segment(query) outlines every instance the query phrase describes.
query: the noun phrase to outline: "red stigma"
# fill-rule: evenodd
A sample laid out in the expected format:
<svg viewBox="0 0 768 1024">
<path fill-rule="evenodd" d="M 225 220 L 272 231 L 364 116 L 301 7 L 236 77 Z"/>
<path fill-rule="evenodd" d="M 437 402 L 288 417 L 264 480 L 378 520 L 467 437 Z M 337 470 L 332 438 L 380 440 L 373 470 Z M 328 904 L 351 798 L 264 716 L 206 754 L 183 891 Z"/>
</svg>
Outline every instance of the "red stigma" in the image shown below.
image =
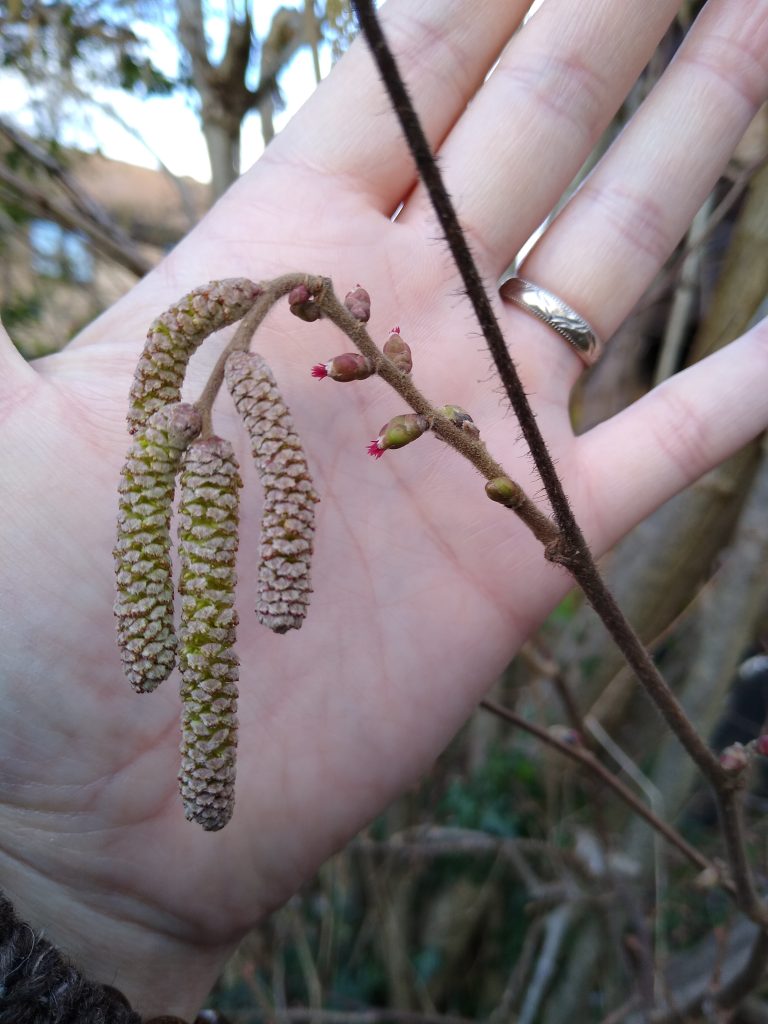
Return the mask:
<svg viewBox="0 0 768 1024">
<path fill-rule="evenodd" d="M 384 453 L 384 449 L 380 448 L 378 438 L 377 440 L 372 441 L 367 448 L 367 452 L 372 456 L 377 459 L 381 457 Z"/>
<path fill-rule="evenodd" d="M 311 375 L 318 379 L 322 379 L 328 376 L 328 372 L 326 366 L 323 364 L 315 364 L 311 369 Z"/>
</svg>

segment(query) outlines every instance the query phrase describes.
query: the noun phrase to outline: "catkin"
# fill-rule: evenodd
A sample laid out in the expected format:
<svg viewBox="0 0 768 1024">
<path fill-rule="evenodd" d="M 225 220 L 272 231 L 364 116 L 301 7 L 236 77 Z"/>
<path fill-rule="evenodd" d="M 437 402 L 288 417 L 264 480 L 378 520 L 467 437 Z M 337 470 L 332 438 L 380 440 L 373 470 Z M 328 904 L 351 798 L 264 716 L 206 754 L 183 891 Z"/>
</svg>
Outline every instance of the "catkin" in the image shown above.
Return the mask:
<svg viewBox="0 0 768 1024">
<path fill-rule="evenodd" d="M 182 604 L 179 643 L 179 664 L 181 672 L 182 726 L 180 785 L 186 817 L 211 832 L 223 828 L 233 812 L 237 733 L 238 659 L 234 649 L 237 621 L 234 600 L 236 578 L 235 564 L 238 541 L 238 488 L 242 485 L 231 443 L 218 437 L 210 437 L 191 444 L 184 459 L 181 473 L 178 536 L 181 570 L 179 588 Z"/>
<path fill-rule="evenodd" d="M 262 290 L 259 285 L 245 278 L 233 278 L 212 282 L 192 290 L 153 322 L 149 330 L 145 346 L 136 368 L 129 398 L 128 426 L 131 433 L 135 433 L 155 410 L 169 403 L 178 401 L 189 360 L 200 345 L 209 335 L 239 320 L 250 308 Z"/>
<path fill-rule="evenodd" d="M 250 438 L 252 450 L 264 491 L 257 587 L 256 613 L 259 621 L 278 634 L 300 628 L 306 615 L 311 593 L 311 571 L 316 495 L 304 452 L 289 411 L 283 400 L 271 371 L 260 355 L 248 352 L 234 352 L 227 361 L 225 371 L 226 381 Z"/>
<path fill-rule="evenodd" d="M 169 525 L 172 509 L 175 480 L 183 452 L 201 431 L 201 417 L 196 408 L 188 404 L 173 404 L 154 412 L 143 430 L 130 446 L 120 478 L 117 542 L 113 552 L 117 582 L 117 595 L 114 609 L 117 621 L 118 642 L 127 679 L 138 692 L 150 692 L 169 676 L 175 664 L 176 639 L 173 622 L 173 586 L 171 574 Z"/>
</svg>

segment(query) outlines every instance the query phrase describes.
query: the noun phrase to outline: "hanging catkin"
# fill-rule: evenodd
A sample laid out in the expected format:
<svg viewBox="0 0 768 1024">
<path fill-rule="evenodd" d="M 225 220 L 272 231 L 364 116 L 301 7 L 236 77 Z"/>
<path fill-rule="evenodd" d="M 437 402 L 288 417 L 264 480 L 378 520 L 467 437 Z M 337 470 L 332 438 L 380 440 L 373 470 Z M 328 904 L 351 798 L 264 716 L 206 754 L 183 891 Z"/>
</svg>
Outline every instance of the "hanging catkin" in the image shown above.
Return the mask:
<svg viewBox="0 0 768 1024">
<path fill-rule="evenodd" d="M 228 386 L 250 437 L 252 450 L 264 491 L 264 501 L 261 530 L 256 609 L 258 620 L 276 633 L 300 628 L 306 615 L 311 593 L 310 564 L 313 546 L 315 492 L 304 452 L 289 411 L 283 400 L 271 371 L 260 355 L 248 352 L 234 352 L 227 361 L 225 373 Z"/>
<path fill-rule="evenodd" d="M 118 640 L 126 676 L 138 692 L 151 692 L 171 673 L 175 662 L 176 641 L 173 622 L 173 586 L 171 574 L 169 522 L 171 517 L 175 480 L 183 452 L 201 431 L 201 417 L 196 408 L 188 404 L 173 404 L 153 412 L 146 426 L 130 446 L 120 479 L 117 541 L 114 551 L 117 591 L 114 609 L 117 620 Z"/>
<path fill-rule="evenodd" d="M 231 443 L 216 436 L 198 440 L 187 449 L 181 472 L 178 534 L 181 569 L 179 588 L 182 604 L 179 644 L 179 662 L 182 678 L 182 758 L 179 779 L 186 818 L 200 823 L 208 832 L 221 829 L 231 817 L 234 804 L 235 764 L 237 736 L 238 659 L 234 649 L 237 621 L 234 603 L 236 577 L 235 564 L 238 541 L 238 488 L 242 485 Z"/>
<path fill-rule="evenodd" d="M 128 426 L 131 433 L 135 433 L 155 410 L 180 398 L 182 384 L 189 360 L 200 345 L 209 335 L 239 320 L 253 304 L 261 291 L 260 286 L 246 278 L 233 278 L 213 282 L 194 289 L 156 319 L 150 327 L 144 349 L 136 368 L 129 398 Z"/>
</svg>

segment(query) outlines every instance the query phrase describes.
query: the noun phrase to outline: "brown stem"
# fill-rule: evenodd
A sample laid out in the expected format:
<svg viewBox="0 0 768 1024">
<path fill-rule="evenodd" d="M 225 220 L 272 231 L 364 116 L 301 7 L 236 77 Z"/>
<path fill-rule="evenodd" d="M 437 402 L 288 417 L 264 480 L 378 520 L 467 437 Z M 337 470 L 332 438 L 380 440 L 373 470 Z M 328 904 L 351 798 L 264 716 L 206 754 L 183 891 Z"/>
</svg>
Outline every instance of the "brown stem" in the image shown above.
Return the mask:
<svg viewBox="0 0 768 1024">
<path fill-rule="evenodd" d="M 617 795 L 693 864 L 702 871 L 716 872 L 716 867 L 711 861 L 692 846 L 671 826 L 659 818 L 622 782 L 612 773 L 591 753 L 580 744 L 571 744 L 561 740 L 547 730 L 527 720 L 512 710 L 489 699 L 485 699 L 480 702 L 481 707 L 534 736 L 542 742 L 585 767 L 613 790 Z M 726 880 L 723 886 L 733 894 L 734 886 Z"/>
<path fill-rule="evenodd" d="M 733 812 L 730 796 L 732 781 L 693 726 L 604 583 L 574 515 L 500 329 L 492 305 L 421 124 L 395 60 L 384 35 L 372 0 L 351 1 L 413 158 L 426 189 L 483 334 L 546 491 L 561 537 L 547 550 L 547 558 L 568 568 L 628 661 L 645 690 L 685 749 L 711 784 L 717 796 L 729 854 L 739 858 L 732 866 L 736 877 L 740 877 L 739 898 L 743 911 L 762 920 L 763 912 L 756 902 L 749 866 L 743 853 L 744 839 L 740 816 Z"/>
<path fill-rule="evenodd" d="M 737 895 L 737 904 L 746 916 L 764 928 L 768 928 L 768 914 L 755 889 L 753 875 L 747 856 L 743 815 L 743 803 L 741 796 L 743 785 L 743 774 L 729 779 L 729 787 L 718 790 L 717 801 L 721 822 L 721 828 L 725 842 L 730 870 Z"/>
<path fill-rule="evenodd" d="M 588 600 L 621 651 L 644 689 L 687 752 L 716 790 L 729 783 L 730 778 L 688 718 L 682 706 L 662 676 L 631 625 L 624 616 L 615 599 L 603 580 L 591 555 L 586 549 L 573 553 L 567 553 L 558 545 L 557 549 L 551 549 L 546 553 L 549 559 L 564 565 L 576 579 Z"/>
<path fill-rule="evenodd" d="M 234 336 L 220 355 L 201 394 L 195 404 L 201 413 L 203 424 L 201 436 L 208 437 L 213 433 L 212 422 L 212 413 L 213 405 L 223 382 L 226 363 L 228 358 L 233 352 L 247 350 L 255 333 L 275 303 L 298 285 L 305 284 L 311 292 L 322 290 L 324 279 L 314 276 L 295 272 L 281 276 L 262 284 L 262 292 L 240 322 Z"/>
<path fill-rule="evenodd" d="M 339 327 L 356 346 L 360 352 L 372 361 L 379 376 L 395 390 L 414 411 L 428 418 L 436 435 L 468 460 L 487 481 L 508 476 L 502 466 L 491 456 L 482 440 L 463 431 L 437 410 L 426 398 L 416 386 L 409 375 L 399 370 L 380 350 L 371 338 L 363 324 L 354 317 L 335 295 L 330 281 L 326 279 L 324 291 L 318 300 L 325 316 Z M 560 536 L 557 527 L 528 497 L 520 486 L 515 484 L 514 510 L 543 545 L 553 544 Z"/>
</svg>

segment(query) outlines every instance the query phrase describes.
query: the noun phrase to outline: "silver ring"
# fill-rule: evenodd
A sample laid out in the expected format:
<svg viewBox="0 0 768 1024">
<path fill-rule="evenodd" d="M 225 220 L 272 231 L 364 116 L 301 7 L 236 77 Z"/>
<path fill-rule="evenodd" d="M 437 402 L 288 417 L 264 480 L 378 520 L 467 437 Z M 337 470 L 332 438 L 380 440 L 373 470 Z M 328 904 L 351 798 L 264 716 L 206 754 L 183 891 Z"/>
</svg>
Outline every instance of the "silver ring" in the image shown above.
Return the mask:
<svg viewBox="0 0 768 1024">
<path fill-rule="evenodd" d="M 588 322 L 555 294 L 520 277 L 514 276 L 505 281 L 500 287 L 499 291 L 502 298 L 514 303 L 548 325 L 570 344 L 587 367 L 593 365 L 600 356 L 603 345 L 597 334 Z"/>
</svg>

